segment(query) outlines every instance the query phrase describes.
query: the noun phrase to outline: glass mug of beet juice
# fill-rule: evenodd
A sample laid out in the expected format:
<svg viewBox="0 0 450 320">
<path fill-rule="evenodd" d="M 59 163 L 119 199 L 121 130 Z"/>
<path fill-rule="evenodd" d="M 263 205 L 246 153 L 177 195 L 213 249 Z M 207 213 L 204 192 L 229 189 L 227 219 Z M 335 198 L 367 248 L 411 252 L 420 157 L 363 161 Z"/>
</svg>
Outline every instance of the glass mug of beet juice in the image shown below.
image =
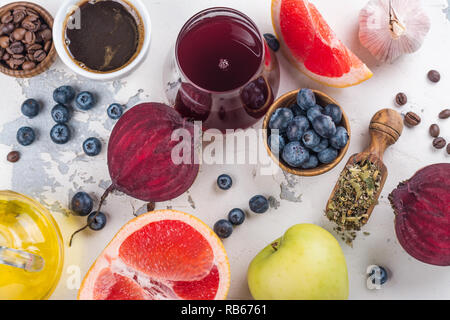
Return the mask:
<svg viewBox="0 0 450 320">
<path fill-rule="evenodd" d="M 274 53 L 270 51 L 256 26 L 249 17 L 234 9 L 218 7 L 204 10 L 195 15 L 184 25 L 179 34 L 174 50 L 169 57 L 166 63 L 164 77 L 166 92 L 169 102 L 183 117 L 202 122 L 203 130 L 212 129 L 218 129 L 224 132 L 228 129 L 245 129 L 253 125 L 264 116 L 274 99 L 278 91 L 280 76 L 279 65 Z"/>
</svg>

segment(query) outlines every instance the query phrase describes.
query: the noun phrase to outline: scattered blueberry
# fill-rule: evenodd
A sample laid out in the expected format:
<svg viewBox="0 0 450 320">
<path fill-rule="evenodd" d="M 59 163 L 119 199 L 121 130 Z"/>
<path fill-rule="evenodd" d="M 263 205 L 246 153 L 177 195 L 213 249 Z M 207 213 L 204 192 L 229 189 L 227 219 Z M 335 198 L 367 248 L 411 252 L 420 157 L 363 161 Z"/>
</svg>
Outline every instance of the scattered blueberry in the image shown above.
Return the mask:
<svg viewBox="0 0 450 320">
<path fill-rule="evenodd" d="M 218 187 L 223 190 L 228 190 L 231 188 L 232 184 L 232 179 L 229 175 L 225 174 L 223 174 L 218 177 L 217 182 Z"/>
<path fill-rule="evenodd" d="M 289 124 L 293 119 L 294 117 L 293 113 L 290 109 L 286 108 L 278 108 L 273 114 L 270 119 L 269 124 L 269 128 L 272 130 L 279 130 L 279 133 L 284 133 L 286 130 Z"/>
<path fill-rule="evenodd" d="M 106 216 L 104 213 L 100 212 L 93 212 L 88 216 L 88 220 L 87 218 L 89 228 L 95 231 L 97 231 L 101 230 L 105 227 L 107 220 Z"/>
<path fill-rule="evenodd" d="M 385 268 L 384 268 L 380 266 L 376 266 L 372 268 L 373 269 L 369 272 L 369 276 L 372 280 L 372 283 L 375 284 L 383 285 L 384 284 L 388 281 L 388 274 Z"/>
<path fill-rule="evenodd" d="M 285 146 L 285 139 L 282 137 L 284 136 L 272 134 L 268 139 L 268 145 L 273 154 L 278 155 L 280 155 Z"/>
<path fill-rule="evenodd" d="M 308 120 L 305 116 L 297 116 L 290 122 L 286 131 L 286 135 L 287 135 L 289 141 L 300 141 L 305 131 L 309 129 L 310 125 L 309 121 Z"/>
<path fill-rule="evenodd" d="M 328 139 L 322 138 L 319 144 L 311 149 L 314 152 L 318 153 L 326 149 L 329 145 L 329 141 Z"/>
<path fill-rule="evenodd" d="M 267 43 L 270 48 L 271 49 L 275 52 L 279 50 L 280 48 L 280 44 L 278 40 L 273 34 L 267 33 L 263 35 Z"/>
<path fill-rule="evenodd" d="M 85 192 L 77 192 L 73 197 L 71 203 L 71 210 L 77 214 L 79 216 L 86 216 L 92 212 L 93 206 L 93 200 L 90 195 Z"/>
<path fill-rule="evenodd" d="M 21 109 L 22 114 L 31 119 L 32 118 L 36 117 L 39 114 L 40 110 L 40 104 L 34 99 L 28 99 L 22 104 Z"/>
<path fill-rule="evenodd" d="M 245 220 L 245 215 L 244 211 L 238 208 L 235 208 L 230 211 L 228 215 L 228 220 L 234 225 L 241 225 Z"/>
<path fill-rule="evenodd" d="M 70 139 L 71 135 L 69 127 L 65 124 L 57 124 L 51 129 L 50 134 L 50 136 L 52 141 L 57 144 L 63 144 L 67 143 Z"/>
<path fill-rule="evenodd" d="M 305 147 L 311 149 L 314 147 L 318 146 L 321 141 L 321 139 L 314 130 L 309 130 L 305 132 L 302 138 L 302 141 Z"/>
<path fill-rule="evenodd" d="M 94 137 L 92 137 L 85 140 L 85 142 L 83 144 L 83 151 L 84 151 L 86 155 L 91 156 L 91 157 L 96 156 L 100 153 L 102 149 L 102 145 L 100 140 Z"/>
<path fill-rule="evenodd" d="M 266 197 L 265 197 L 261 195 L 257 195 L 253 197 L 252 197 L 249 202 L 249 206 L 252 212 L 260 214 L 262 214 L 268 211 L 269 207 L 269 202 Z"/>
<path fill-rule="evenodd" d="M 297 103 L 300 108 L 306 111 L 307 110 L 315 106 L 316 104 L 316 98 L 314 92 L 310 89 L 301 89 L 298 94 L 297 97 Z"/>
<path fill-rule="evenodd" d="M 303 164 L 301 165 L 302 169 L 311 169 L 315 168 L 319 165 L 319 161 L 316 155 L 310 155 L 309 160 Z"/>
<path fill-rule="evenodd" d="M 336 159 L 338 155 L 338 151 L 336 149 L 332 148 L 328 148 L 318 153 L 318 158 L 321 163 L 325 164 L 329 164 L 331 163 Z"/>
<path fill-rule="evenodd" d="M 115 120 L 119 119 L 123 114 L 123 108 L 120 104 L 114 103 L 108 107 L 107 112 L 108 116 L 112 119 Z"/>
<path fill-rule="evenodd" d="M 306 149 L 300 142 L 295 141 L 288 144 L 287 144 L 283 151 L 282 156 L 283 160 L 289 165 L 293 167 L 299 167 L 308 160 L 310 155 L 308 151 Z"/>
<path fill-rule="evenodd" d="M 233 226 L 230 221 L 223 219 L 216 222 L 213 228 L 215 233 L 221 238 L 224 239 L 230 237 L 233 231 Z"/>
<path fill-rule="evenodd" d="M 310 122 L 312 123 L 314 119 L 318 116 L 322 115 L 324 110 L 322 106 L 317 105 L 311 108 L 307 111 L 307 116 Z"/>
<path fill-rule="evenodd" d="M 321 115 L 316 117 L 312 123 L 313 127 L 317 134 L 324 138 L 331 138 L 336 132 L 336 127 L 331 117 L 326 115 Z"/>
<path fill-rule="evenodd" d="M 349 138 L 349 136 L 347 130 L 343 127 L 340 126 L 336 128 L 336 132 L 334 136 L 330 138 L 330 143 L 333 148 L 338 149 L 338 150 L 343 148 L 347 145 Z"/>
<path fill-rule="evenodd" d="M 305 111 L 302 109 L 295 103 L 296 104 L 291 105 L 290 109 L 291 109 L 294 114 L 295 117 L 300 116 L 306 116 L 306 111 Z"/>
<path fill-rule="evenodd" d="M 23 127 L 19 129 L 17 133 L 16 138 L 19 144 L 23 146 L 28 146 L 32 144 L 35 141 L 36 137 L 35 133 L 33 129 L 29 127 Z"/>
<path fill-rule="evenodd" d="M 343 114 L 341 108 L 335 104 L 330 104 L 326 106 L 323 113 L 326 115 L 330 116 L 335 124 L 337 125 L 341 123 Z"/>
<path fill-rule="evenodd" d="M 62 86 L 56 89 L 55 89 L 53 93 L 53 97 L 54 101 L 60 104 L 67 104 L 71 102 L 75 97 L 75 90 L 70 86 Z"/>
<path fill-rule="evenodd" d="M 92 93 L 85 91 L 80 93 L 79 93 L 76 98 L 76 104 L 79 109 L 86 111 L 92 109 L 96 103 L 95 98 Z"/>
<path fill-rule="evenodd" d="M 56 104 L 51 111 L 51 115 L 54 121 L 59 124 L 66 123 L 70 120 L 70 112 L 69 108 L 64 105 L 60 104 Z"/>
</svg>

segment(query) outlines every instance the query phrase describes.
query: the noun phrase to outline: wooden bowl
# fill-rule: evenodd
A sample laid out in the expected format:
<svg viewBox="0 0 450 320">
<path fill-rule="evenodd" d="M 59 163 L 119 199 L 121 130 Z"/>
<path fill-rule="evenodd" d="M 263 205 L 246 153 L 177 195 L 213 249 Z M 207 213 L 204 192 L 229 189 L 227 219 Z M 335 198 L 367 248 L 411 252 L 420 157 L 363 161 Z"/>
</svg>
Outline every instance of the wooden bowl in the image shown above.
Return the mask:
<svg viewBox="0 0 450 320">
<path fill-rule="evenodd" d="M 279 160 L 271 151 L 268 145 L 268 138 L 270 135 L 269 122 L 272 115 L 277 109 L 285 107 L 289 108 L 293 104 L 296 102 L 296 98 L 300 89 L 289 92 L 277 99 L 269 109 L 264 119 L 263 126 L 263 134 L 265 146 L 268 153 L 275 163 L 277 163 L 283 171 L 299 176 L 315 176 L 323 174 L 329 171 L 338 165 L 342 160 L 349 148 L 351 133 L 349 121 L 343 109 L 335 100 L 320 91 L 312 90 L 316 96 L 317 104 L 323 107 L 329 104 L 336 104 L 341 108 L 343 115 L 341 123 L 339 125 L 344 127 L 348 132 L 349 136 L 349 140 L 346 146 L 340 150 L 337 158 L 331 164 L 321 164 L 317 167 L 312 169 L 304 169 L 291 167 L 280 158 Z"/>
<path fill-rule="evenodd" d="M 25 71 L 26 70 L 13 70 L 4 65 L 0 63 L 0 72 L 9 76 L 20 78 L 30 78 L 40 74 L 44 72 L 49 69 L 56 59 L 57 56 L 56 51 L 54 44 L 54 41 L 52 41 L 52 46 L 46 58 L 33 69 Z M 36 11 L 49 27 L 52 31 L 54 21 L 52 16 L 47 10 L 40 6 L 34 3 L 23 1 L 16 2 L 10 3 L 0 8 L 0 17 L 7 11 L 12 9 L 17 6 L 23 6 L 27 7 Z"/>
</svg>

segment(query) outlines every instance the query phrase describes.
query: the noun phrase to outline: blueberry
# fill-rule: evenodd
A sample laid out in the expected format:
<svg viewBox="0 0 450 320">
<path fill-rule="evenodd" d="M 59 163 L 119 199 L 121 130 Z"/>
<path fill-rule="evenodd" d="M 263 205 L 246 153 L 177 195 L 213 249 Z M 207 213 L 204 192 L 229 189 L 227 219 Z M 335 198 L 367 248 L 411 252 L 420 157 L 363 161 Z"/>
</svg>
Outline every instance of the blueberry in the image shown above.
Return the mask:
<svg viewBox="0 0 450 320">
<path fill-rule="evenodd" d="M 335 104 L 330 104 L 326 106 L 323 113 L 326 115 L 330 116 L 335 124 L 337 125 L 341 123 L 343 114 L 341 108 Z"/>
<path fill-rule="evenodd" d="M 322 138 L 320 142 L 317 146 L 311 148 L 311 150 L 317 153 L 318 153 L 326 149 L 329 145 L 329 141 L 328 139 Z"/>
<path fill-rule="evenodd" d="M 331 138 L 336 132 L 336 127 L 333 121 L 332 122 L 332 118 L 326 115 L 321 115 L 316 117 L 312 123 L 313 127 L 317 134 L 324 138 Z"/>
<path fill-rule="evenodd" d="M 216 222 L 213 228 L 215 233 L 221 238 L 224 239 L 230 237 L 233 231 L 233 226 L 230 221 L 223 219 Z"/>
<path fill-rule="evenodd" d="M 328 148 L 318 153 L 318 158 L 321 163 L 326 164 L 332 163 L 337 157 L 338 156 L 338 152 L 336 149 L 332 148 Z"/>
<path fill-rule="evenodd" d="M 315 106 L 316 104 L 316 98 L 314 92 L 310 89 L 301 89 L 298 94 L 297 97 L 297 104 L 305 111 Z"/>
<path fill-rule="evenodd" d="M 388 281 L 388 274 L 385 268 L 384 268 L 380 266 L 374 266 L 369 273 L 369 277 L 372 279 L 372 283 L 375 284 L 383 285 L 384 284 Z"/>
<path fill-rule="evenodd" d="M 267 33 L 263 35 L 267 43 L 270 48 L 271 49 L 275 52 L 279 50 L 280 48 L 280 44 L 278 40 L 273 34 Z"/>
<path fill-rule="evenodd" d="M 54 121 L 59 124 L 66 123 L 70 120 L 70 110 L 66 106 L 61 104 L 56 104 L 51 111 L 51 115 Z"/>
<path fill-rule="evenodd" d="M 302 109 L 295 103 L 296 104 L 291 105 L 290 108 L 294 114 L 295 117 L 300 116 L 306 116 L 306 111 L 305 111 Z"/>
<path fill-rule="evenodd" d="M 321 141 L 321 139 L 314 130 L 309 130 L 305 132 L 302 138 L 302 141 L 305 147 L 311 149 L 314 147 L 318 146 Z"/>
<path fill-rule="evenodd" d="M 286 131 L 286 134 L 289 141 L 300 141 L 305 131 L 309 129 L 310 125 L 309 121 L 308 120 L 305 116 L 297 116 L 290 122 Z"/>
<path fill-rule="evenodd" d="M 54 101 L 60 104 L 67 104 L 71 102 L 75 97 L 75 90 L 70 86 L 62 86 L 56 89 L 55 89 L 53 93 L 53 97 Z"/>
<path fill-rule="evenodd" d="M 93 200 L 90 196 L 90 195 L 85 192 L 77 192 L 73 197 L 71 201 L 71 210 L 79 216 L 86 216 L 92 212 L 93 206 Z"/>
<path fill-rule="evenodd" d="M 293 167 L 299 167 L 309 159 L 309 153 L 303 145 L 299 142 L 295 141 L 288 144 L 286 146 L 283 151 L 282 156 L 283 160 L 289 165 Z"/>
<path fill-rule="evenodd" d="M 36 117 L 39 114 L 40 110 L 40 104 L 34 99 L 29 99 L 22 103 L 21 110 L 22 114 L 31 119 L 32 118 Z"/>
<path fill-rule="evenodd" d="M 317 105 L 311 108 L 307 111 L 307 116 L 310 122 L 312 123 L 314 119 L 318 116 L 322 115 L 324 110 L 321 106 Z"/>
<path fill-rule="evenodd" d="M 228 190 L 231 188 L 232 184 L 232 179 L 229 175 L 225 174 L 223 174 L 218 177 L 217 182 L 218 187 L 223 190 Z"/>
<path fill-rule="evenodd" d="M 59 144 L 64 144 L 68 142 L 70 140 L 71 134 L 69 127 L 65 124 L 57 124 L 51 129 L 50 134 L 51 139 L 54 143 Z"/>
<path fill-rule="evenodd" d="M 114 103 L 108 107 L 107 112 L 108 116 L 112 119 L 115 120 L 119 119 L 123 114 L 123 108 L 120 104 Z"/>
<path fill-rule="evenodd" d="M 28 146 L 32 144 L 35 140 L 36 139 L 36 135 L 33 129 L 29 127 L 23 127 L 19 129 L 17 133 L 16 138 L 19 144 L 23 146 Z"/>
<path fill-rule="evenodd" d="M 104 213 L 100 212 L 93 212 L 88 216 L 88 220 L 87 218 L 89 228 L 95 231 L 97 231 L 101 230 L 105 227 L 107 220 L 106 216 Z"/>
<path fill-rule="evenodd" d="M 279 133 L 283 133 L 286 132 L 287 127 L 294 117 L 293 113 L 290 109 L 286 108 L 278 108 L 273 114 L 270 119 L 269 124 L 269 128 L 273 130 L 279 130 Z"/>
<path fill-rule="evenodd" d="M 78 108 L 84 111 L 86 111 L 92 109 L 96 103 L 95 98 L 92 93 L 85 91 L 78 94 L 75 101 Z"/>
<path fill-rule="evenodd" d="M 269 202 L 266 197 L 265 197 L 261 195 L 257 195 L 253 197 L 252 197 L 249 202 L 249 206 L 252 212 L 260 214 L 262 214 L 268 211 L 269 207 Z"/>
<path fill-rule="evenodd" d="M 340 126 L 336 128 L 336 132 L 334 136 L 330 138 L 330 143 L 332 147 L 339 150 L 343 148 L 347 145 L 349 138 L 349 136 L 347 130 L 343 127 Z"/>
<path fill-rule="evenodd" d="M 272 134 L 268 139 L 268 145 L 273 154 L 277 155 L 281 154 L 281 153 L 285 146 L 285 140 L 283 137 L 283 136 Z"/>
<path fill-rule="evenodd" d="M 91 156 L 91 157 L 96 156 L 100 153 L 102 149 L 102 145 L 99 139 L 95 138 L 96 137 L 92 137 L 85 140 L 85 142 L 83 144 L 83 151 L 84 151 L 86 155 Z"/>
<path fill-rule="evenodd" d="M 241 225 L 245 220 L 245 215 L 244 211 L 238 208 L 235 208 L 230 211 L 228 215 L 228 220 L 234 225 Z"/>
<path fill-rule="evenodd" d="M 318 156 L 312 155 L 311 154 L 309 160 L 302 165 L 302 169 L 311 169 L 315 168 L 319 165 L 319 161 L 317 157 Z"/>
</svg>

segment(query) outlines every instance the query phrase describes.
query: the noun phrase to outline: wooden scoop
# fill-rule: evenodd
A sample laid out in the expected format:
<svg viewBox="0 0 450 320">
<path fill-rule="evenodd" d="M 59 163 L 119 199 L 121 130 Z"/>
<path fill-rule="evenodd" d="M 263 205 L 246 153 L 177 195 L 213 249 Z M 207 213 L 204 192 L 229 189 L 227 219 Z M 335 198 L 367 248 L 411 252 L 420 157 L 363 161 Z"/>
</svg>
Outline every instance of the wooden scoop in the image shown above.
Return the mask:
<svg viewBox="0 0 450 320">
<path fill-rule="evenodd" d="M 380 170 L 381 178 L 380 186 L 377 193 L 374 196 L 374 204 L 368 209 L 367 214 L 369 218 L 376 204 L 386 181 L 388 174 L 387 168 L 383 162 L 383 156 L 386 149 L 391 145 L 397 142 L 403 131 L 403 120 L 400 114 L 396 111 L 392 109 L 384 109 L 377 112 L 373 117 L 370 124 L 369 129 L 371 140 L 370 145 L 362 152 L 351 156 L 346 165 L 347 166 L 367 160 L 376 165 L 379 170 Z M 339 187 L 339 180 L 338 182 L 333 190 L 326 207 L 326 210 Z"/>
</svg>

